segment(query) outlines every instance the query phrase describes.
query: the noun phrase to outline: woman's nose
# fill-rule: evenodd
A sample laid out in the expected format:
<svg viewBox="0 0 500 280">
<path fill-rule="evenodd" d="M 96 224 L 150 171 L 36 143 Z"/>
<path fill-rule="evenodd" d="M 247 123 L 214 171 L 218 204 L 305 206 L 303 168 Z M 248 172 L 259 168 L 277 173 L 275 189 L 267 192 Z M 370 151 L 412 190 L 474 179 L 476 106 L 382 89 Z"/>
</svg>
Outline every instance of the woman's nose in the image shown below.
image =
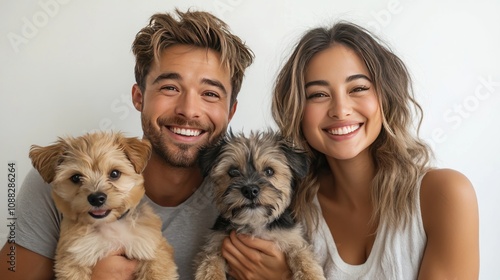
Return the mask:
<svg viewBox="0 0 500 280">
<path fill-rule="evenodd" d="M 342 119 L 348 116 L 352 113 L 352 105 L 350 100 L 348 96 L 337 96 L 331 100 L 330 108 L 328 112 L 328 116 L 332 118 Z"/>
</svg>

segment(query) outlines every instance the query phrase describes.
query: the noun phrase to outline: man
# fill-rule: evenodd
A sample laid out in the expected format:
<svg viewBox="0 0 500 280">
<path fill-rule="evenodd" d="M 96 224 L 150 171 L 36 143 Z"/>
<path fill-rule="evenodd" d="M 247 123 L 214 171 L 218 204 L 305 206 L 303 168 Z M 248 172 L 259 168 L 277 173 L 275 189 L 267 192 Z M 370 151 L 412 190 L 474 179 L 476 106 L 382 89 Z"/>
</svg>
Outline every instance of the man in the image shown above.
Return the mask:
<svg viewBox="0 0 500 280">
<path fill-rule="evenodd" d="M 199 148 L 218 140 L 225 132 L 229 122 L 235 113 L 238 95 L 245 70 L 252 62 L 253 54 L 238 37 L 230 33 L 226 24 L 209 13 L 189 11 L 185 13 L 177 11 L 178 21 L 170 14 L 154 14 L 149 24 L 138 33 L 131 48 L 136 58 L 135 73 L 136 83 L 132 89 L 132 98 L 135 108 L 140 111 L 144 137 L 152 141 L 153 153 L 144 173 L 146 193 L 144 200 L 150 203 L 163 222 L 163 233 L 174 248 L 180 279 L 193 279 L 194 271 L 193 260 L 217 215 L 209 194 L 210 190 L 204 188 L 202 176 L 196 164 Z M 32 170 L 26 179 L 18 197 L 18 230 L 16 234 L 16 273 L 8 272 L 8 279 L 51 279 L 54 253 L 58 237 L 60 217 L 50 197 L 50 188 L 42 180 L 36 171 Z M 240 279 L 272 279 L 281 276 L 288 271 L 283 256 L 267 241 L 232 234 L 224 244 L 224 254 L 232 270 L 231 274 Z M 128 259 L 117 253 L 99 261 L 93 272 L 93 279 L 131 279 L 136 262 Z M 6 243 L 1 252 L 2 269 L 8 269 L 7 257 L 11 244 Z"/>
</svg>

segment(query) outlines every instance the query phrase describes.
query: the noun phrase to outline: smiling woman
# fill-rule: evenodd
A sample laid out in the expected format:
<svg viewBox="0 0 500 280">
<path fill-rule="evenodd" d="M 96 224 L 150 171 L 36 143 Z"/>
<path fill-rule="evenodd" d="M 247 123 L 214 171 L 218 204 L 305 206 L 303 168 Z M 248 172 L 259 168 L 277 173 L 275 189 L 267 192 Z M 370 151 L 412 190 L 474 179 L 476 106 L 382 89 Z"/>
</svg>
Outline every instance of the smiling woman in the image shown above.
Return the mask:
<svg viewBox="0 0 500 280">
<path fill-rule="evenodd" d="M 430 150 L 412 131 L 412 112 L 422 113 L 413 96 L 410 77 L 404 63 L 377 39 L 360 26 L 342 21 L 329 28 L 313 28 L 302 37 L 291 56 L 279 73 L 273 95 L 273 116 L 283 134 L 308 151 L 313 160 L 308 177 L 300 184 L 294 206 L 294 215 L 307 225 L 308 235 L 313 244 L 328 279 L 429 279 L 453 278 L 475 279 L 479 275 L 478 212 L 474 189 L 466 177 L 456 171 L 434 169 L 429 166 Z"/>
<path fill-rule="evenodd" d="M 374 142 L 380 132 L 382 124 L 381 115 L 376 92 L 367 68 L 363 61 L 350 49 L 341 44 L 337 44 L 316 54 L 309 63 L 305 73 L 305 87 L 306 101 L 304 109 L 304 116 L 302 122 L 302 130 L 310 145 L 320 152 L 334 154 L 335 158 L 342 159 L 350 158 L 362 152 L 366 152 L 366 148 Z"/>
</svg>

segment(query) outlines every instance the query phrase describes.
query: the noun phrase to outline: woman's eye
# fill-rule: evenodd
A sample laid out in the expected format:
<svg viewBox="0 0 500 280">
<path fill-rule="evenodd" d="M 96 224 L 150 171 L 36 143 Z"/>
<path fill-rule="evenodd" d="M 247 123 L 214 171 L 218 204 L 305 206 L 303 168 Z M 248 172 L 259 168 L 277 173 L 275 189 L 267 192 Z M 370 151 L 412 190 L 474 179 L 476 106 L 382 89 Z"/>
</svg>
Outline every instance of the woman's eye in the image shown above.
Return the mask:
<svg viewBox="0 0 500 280">
<path fill-rule="evenodd" d="M 365 91 L 369 89 L 369 87 L 363 86 L 359 86 L 361 87 L 356 87 L 351 91 L 354 92 L 360 92 Z"/>
<path fill-rule="evenodd" d="M 228 172 L 228 175 L 233 178 L 236 177 L 242 176 L 241 175 L 241 174 L 239 170 L 235 168 L 231 168 Z"/>
<path fill-rule="evenodd" d="M 121 176 L 121 172 L 117 170 L 114 170 L 110 172 L 109 176 L 111 179 L 115 179 L 115 180 L 119 178 Z"/>
<path fill-rule="evenodd" d="M 269 168 L 264 169 L 264 174 L 268 177 L 273 176 L 274 174 L 274 170 L 272 168 L 268 167 Z"/>
<path fill-rule="evenodd" d="M 70 179 L 74 184 L 78 184 L 82 182 L 81 177 L 83 176 L 80 174 L 75 174 L 71 176 Z"/>
<path fill-rule="evenodd" d="M 326 97 L 328 96 L 324 93 L 320 92 L 316 93 L 313 93 L 309 95 L 307 95 L 306 99 L 312 99 L 317 98 Z"/>
</svg>

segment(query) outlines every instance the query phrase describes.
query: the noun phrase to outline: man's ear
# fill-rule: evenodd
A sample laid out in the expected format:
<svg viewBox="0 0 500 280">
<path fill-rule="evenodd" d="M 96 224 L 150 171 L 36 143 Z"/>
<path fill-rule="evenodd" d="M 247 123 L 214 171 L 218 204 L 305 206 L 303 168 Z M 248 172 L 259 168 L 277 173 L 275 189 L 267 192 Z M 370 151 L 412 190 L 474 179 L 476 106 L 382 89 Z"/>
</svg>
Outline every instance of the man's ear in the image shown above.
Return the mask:
<svg viewBox="0 0 500 280">
<path fill-rule="evenodd" d="M 132 88 L 132 101 L 135 108 L 140 112 L 142 112 L 143 107 L 143 103 L 144 97 L 143 99 L 143 94 L 138 84 L 134 84 Z"/>
<path fill-rule="evenodd" d="M 229 122 L 230 122 L 236 111 L 237 107 L 237 105 L 238 101 L 236 99 L 235 101 L 231 107 L 229 113 L 228 123 Z"/>
</svg>

